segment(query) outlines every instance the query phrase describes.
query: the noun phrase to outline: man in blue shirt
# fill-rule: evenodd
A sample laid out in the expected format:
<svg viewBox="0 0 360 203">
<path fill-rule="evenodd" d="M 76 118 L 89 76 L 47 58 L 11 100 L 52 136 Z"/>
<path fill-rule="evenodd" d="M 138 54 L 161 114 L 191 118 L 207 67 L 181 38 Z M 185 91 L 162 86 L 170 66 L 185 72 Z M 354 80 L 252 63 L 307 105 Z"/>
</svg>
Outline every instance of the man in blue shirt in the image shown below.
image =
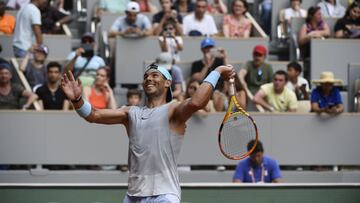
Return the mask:
<svg viewBox="0 0 360 203">
<path fill-rule="evenodd" d="M 236 168 L 235 173 L 233 177 L 233 182 L 259 183 L 276 183 L 281 182 L 281 175 L 280 168 L 277 162 L 269 157 L 264 155 L 264 151 L 262 143 L 259 140 L 255 148 L 249 157 L 239 163 Z M 255 140 L 251 140 L 247 147 L 249 151 L 255 144 Z"/>
<path fill-rule="evenodd" d="M 311 110 L 312 112 L 333 114 L 339 114 L 343 112 L 344 108 L 342 100 L 339 89 L 334 86 L 338 85 L 342 85 L 342 81 L 338 79 L 334 79 L 334 74 L 331 72 L 322 72 L 319 80 L 313 80 L 312 83 L 319 86 L 311 92 Z"/>
</svg>

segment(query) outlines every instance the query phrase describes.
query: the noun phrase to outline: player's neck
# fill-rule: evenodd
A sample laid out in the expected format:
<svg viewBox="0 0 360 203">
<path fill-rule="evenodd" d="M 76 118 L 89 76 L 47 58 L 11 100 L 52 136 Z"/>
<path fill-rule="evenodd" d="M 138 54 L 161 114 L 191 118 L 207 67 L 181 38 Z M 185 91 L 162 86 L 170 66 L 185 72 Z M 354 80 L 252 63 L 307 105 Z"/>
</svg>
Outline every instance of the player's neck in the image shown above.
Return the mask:
<svg viewBox="0 0 360 203">
<path fill-rule="evenodd" d="M 166 103 L 165 98 L 161 97 L 156 97 L 154 98 L 149 98 L 147 102 L 146 101 L 146 106 L 149 108 L 154 108 L 162 105 Z"/>
</svg>

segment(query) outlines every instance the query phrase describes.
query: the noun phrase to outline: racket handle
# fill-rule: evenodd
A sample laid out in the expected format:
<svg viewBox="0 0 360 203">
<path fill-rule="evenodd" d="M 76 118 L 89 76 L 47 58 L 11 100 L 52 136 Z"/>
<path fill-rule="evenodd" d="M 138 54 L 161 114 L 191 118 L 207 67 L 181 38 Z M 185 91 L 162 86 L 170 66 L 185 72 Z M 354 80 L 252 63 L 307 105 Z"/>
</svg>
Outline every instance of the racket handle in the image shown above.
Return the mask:
<svg viewBox="0 0 360 203">
<path fill-rule="evenodd" d="M 229 84 L 230 82 L 229 87 L 229 95 L 231 96 L 235 95 L 235 89 L 234 82 L 235 82 L 234 78 L 230 78 L 232 79 L 229 79 Z"/>
</svg>

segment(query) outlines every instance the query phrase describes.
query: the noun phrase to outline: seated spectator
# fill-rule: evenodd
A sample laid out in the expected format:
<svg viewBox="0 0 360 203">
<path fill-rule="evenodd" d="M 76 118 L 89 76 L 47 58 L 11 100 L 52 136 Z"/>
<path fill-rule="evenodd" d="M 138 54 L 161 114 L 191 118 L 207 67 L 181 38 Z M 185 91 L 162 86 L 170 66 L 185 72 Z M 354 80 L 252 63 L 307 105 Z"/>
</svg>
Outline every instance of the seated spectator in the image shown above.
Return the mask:
<svg viewBox="0 0 360 203">
<path fill-rule="evenodd" d="M 116 37 L 117 35 L 125 37 L 131 37 L 135 38 L 148 36 L 152 34 L 151 24 L 148 18 L 144 15 L 140 13 L 140 8 L 138 3 L 134 2 L 129 2 L 125 13 L 127 15 L 118 17 L 112 25 L 109 33 L 109 37 Z"/>
<path fill-rule="evenodd" d="M 345 8 L 340 4 L 339 0 L 322 0 L 322 1 L 318 3 L 319 8 L 320 6 L 322 16 L 324 17 L 328 17 L 341 18 L 344 16 L 345 12 Z"/>
<path fill-rule="evenodd" d="M 197 89 L 198 89 L 202 82 L 198 80 L 194 79 L 191 79 L 187 84 L 186 92 L 185 93 L 183 97 L 185 100 L 192 97 L 195 93 Z M 208 104 L 202 109 L 197 111 L 196 114 L 202 116 L 206 116 L 210 113 L 216 112 L 216 109 L 215 111 L 213 100 L 209 100 Z"/>
<path fill-rule="evenodd" d="M 138 3 L 140 8 L 140 12 L 144 13 L 144 12 L 153 14 L 157 12 L 158 12 L 158 10 L 156 6 L 151 3 L 151 0 L 133 0 Z"/>
<path fill-rule="evenodd" d="M 40 86 L 34 91 L 38 95 L 40 102 L 39 102 L 42 109 L 49 110 L 68 110 L 70 104 L 61 88 L 60 87 L 61 73 L 62 73 L 61 69 L 61 65 L 57 62 L 49 62 L 47 66 L 47 82 Z"/>
<path fill-rule="evenodd" d="M 302 26 L 299 32 L 299 38 L 298 36 L 299 45 L 301 52 L 303 58 L 307 58 L 310 57 L 310 42 L 312 38 L 322 38 L 329 37 L 330 35 L 330 31 L 329 27 L 326 22 L 322 19 L 320 7 L 310 7 L 308 10 L 308 15 L 306 19 L 306 23 Z"/>
<path fill-rule="evenodd" d="M 267 51 L 266 47 L 265 47 L 261 45 L 258 45 L 254 47 L 253 52 L 253 60 L 251 61 L 246 62 L 246 63 L 242 69 L 241 68 L 238 75 L 241 83 L 247 94 L 254 94 L 259 90 L 260 86 L 264 84 L 269 83 L 272 81 L 273 70 L 271 65 L 265 62 Z"/>
<path fill-rule="evenodd" d="M 176 10 L 172 9 L 172 1 L 170 0 L 160 0 L 160 5 L 161 3 L 162 10 L 157 13 L 153 16 L 152 25 L 153 23 L 153 34 L 156 36 L 161 34 L 163 30 L 164 24 L 167 23 L 171 22 L 174 26 L 175 31 L 176 35 L 182 35 L 183 31 L 182 30 L 182 17 Z"/>
<path fill-rule="evenodd" d="M 16 21 L 13 40 L 13 46 L 14 56 L 19 58 L 23 58 L 26 54 L 28 49 L 35 44 L 39 45 L 43 44 L 43 39 L 41 31 L 41 14 L 39 8 L 45 5 L 45 1 L 41 0 L 32 0 L 31 3 L 25 5 L 18 11 Z"/>
<path fill-rule="evenodd" d="M 261 25 L 265 33 L 269 36 L 271 36 L 271 24 L 272 6 L 272 0 L 262 0 L 261 5 L 260 21 L 260 25 Z"/>
<path fill-rule="evenodd" d="M 15 17 L 11 15 L 6 14 L 5 12 L 6 6 L 5 2 L 0 1 L 0 34 L 9 34 L 7 35 L 13 34 L 15 26 Z"/>
<path fill-rule="evenodd" d="M 294 91 L 298 100 L 309 100 L 309 94 L 308 92 L 310 91 L 308 82 L 305 78 L 301 76 L 302 68 L 300 64 L 296 62 L 290 62 L 287 66 L 288 81 L 286 87 L 293 91 Z"/>
<path fill-rule="evenodd" d="M 277 70 L 274 75 L 272 83 L 265 84 L 261 86 L 259 91 L 255 94 L 254 98 L 254 102 L 260 105 L 264 108 L 272 112 L 276 111 L 277 112 L 296 112 L 298 106 L 296 97 L 295 93 L 286 87 L 288 81 L 288 77 L 286 72 L 282 70 Z"/>
<path fill-rule="evenodd" d="M 343 82 L 340 80 L 334 78 L 334 74 L 331 72 L 321 72 L 319 80 L 313 80 L 312 83 L 318 86 L 312 91 L 311 96 L 311 112 L 321 113 L 334 114 L 333 115 L 342 113 L 344 111 L 344 107 L 342 99 L 340 93 L 339 89 L 334 86 L 341 86 Z"/>
<path fill-rule="evenodd" d="M 176 33 L 176 28 L 175 30 L 176 24 L 172 21 L 168 21 L 163 24 L 162 34 L 161 32 L 162 36 L 159 37 L 159 41 L 161 52 L 166 52 L 170 53 L 175 62 L 179 62 L 180 60 L 180 56 L 179 52 L 183 50 L 183 40 L 181 36 L 177 36 Z"/>
<path fill-rule="evenodd" d="M 291 18 L 298 17 L 305 17 L 307 16 L 307 12 L 306 10 L 301 8 L 301 6 L 302 0 L 290 0 L 290 7 L 285 9 L 284 12 L 284 17 L 287 22 L 290 23 L 291 19 Z"/>
<path fill-rule="evenodd" d="M 178 100 L 182 100 L 179 98 L 182 94 L 182 86 L 184 82 L 182 70 L 177 66 L 174 64 L 173 63 L 173 59 L 170 53 L 164 52 L 163 51 L 156 59 L 156 64 L 165 68 L 168 70 L 172 77 L 172 82 L 171 86 L 173 98 Z"/>
<path fill-rule="evenodd" d="M 191 78 L 194 79 L 201 81 L 213 70 L 218 66 L 227 64 L 227 59 L 226 54 L 224 49 L 220 48 L 216 49 L 215 46 L 215 42 L 213 39 L 209 38 L 205 38 L 201 43 L 201 49 L 203 56 L 203 58 L 193 62 L 192 64 L 191 71 Z M 218 86 L 221 82 L 221 79 L 218 84 Z"/>
<path fill-rule="evenodd" d="M 334 29 L 335 31 L 335 37 L 338 38 L 360 38 L 360 3 L 352 3 L 348 8 L 344 17 L 338 20 L 336 24 Z"/>
<path fill-rule="evenodd" d="M 252 26 L 251 21 L 247 19 L 245 15 L 248 9 L 248 5 L 246 1 L 247 0 L 233 0 L 231 6 L 231 14 L 227 15 L 224 16 L 223 23 L 223 32 L 225 37 L 247 38 L 251 37 L 250 36 Z"/>
<path fill-rule="evenodd" d="M 207 11 L 208 4 L 207 0 L 197 0 L 195 5 L 195 9 L 194 12 L 184 17 L 183 24 L 183 31 L 184 35 L 193 36 L 209 36 L 216 35 L 218 32 L 215 22 L 212 16 L 206 13 Z"/>
<path fill-rule="evenodd" d="M 38 98 L 36 94 L 30 91 L 24 89 L 21 85 L 13 83 L 11 83 L 12 75 L 11 71 L 11 67 L 9 63 L 4 62 L 0 64 L 0 109 L 21 109 L 25 110 L 29 108 L 32 104 Z M 20 101 L 21 97 L 26 97 L 27 99 L 25 104 L 21 106 Z"/>
<path fill-rule="evenodd" d="M 58 10 L 58 9 L 50 5 L 49 1 L 46 5 L 41 8 L 40 7 L 41 15 L 41 19 L 42 23 L 41 27 L 42 33 L 47 34 L 64 34 L 62 27 L 63 24 L 67 24 L 71 22 L 71 17 L 70 15 L 66 15 Z"/>
<path fill-rule="evenodd" d="M 85 86 L 83 92 L 84 98 L 88 101 L 89 101 L 92 106 L 93 107 L 97 109 L 116 109 L 117 107 L 113 91 L 110 86 L 109 84 L 110 68 L 106 67 L 101 67 L 96 70 L 96 77 L 94 82 L 92 86 L 91 87 Z"/>
<path fill-rule="evenodd" d="M 127 93 L 127 102 L 126 106 L 140 106 L 141 102 L 142 95 L 140 90 L 136 89 L 129 89 Z"/>
<path fill-rule="evenodd" d="M 208 7 L 208 12 L 211 14 L 223 14 L 227 13 L 227 7 L 223 1 L 224 0 L 213 0 L 213 3 L 210 3 Z"/>
<path fill-rule="evenodd" d="M 126 9 L 127 3 L 128 5 L 129 0 L 100 0 L 99 3 L 99 4 L 96 10 L 96 16 L 99 17 L 100 17 L 103 12 L 118 13 L 124 13 Z"/>
<path fill-rule="evenodd" d="M 220 85 L 219 89 L 215 91 L 214 90 L 213 98 L 214 104 L 216 111 L 226 111 L 228 107 L 229 101 L 231 96 L 229 93 L 229 81 L 223 81 Z M 243 88 L 240 82 L 238 77 L 235 77 L 235 95 L 240 107 L 246 110 L 246 93 Z"/>
<path fill-rule="evenodd" d="M 264 149 L 261 141 L 251 140 L 247 146 L 248 151 L 254 147 L 254 145 L 256 146 L 249 157 L 239 162 L 235 170 L 235 173 L 233 177 L 233 182 L 254 183 L 277 183 L 282 182 L 281 177 L 281 173 L 280 168 L 276 160 L 264 155 Z"/>
<path fill-rule="evenodd" d="M 173 6 L 175 10 L 179 13 L 190 13 L 194 11 L 195 5 L 192 0 L 175 0 Z"/>
<path fill-rule="evenodd" d="M 82 36 L 81 41 L 81 46 L 74 51 L 69 54 L 67 58 L 69 62 L 66 66 L 65 71 L 70 70 L 74 72 L 74 77 L 80 77 L 83 86 L 91 86 L 95 79 L 96 74 L 96 70 L 101 67 L 105 66 L 104 60 L 99 56 L 95 55 L 94 50 L 95 43 L 93 33 L 87 32 Z"/>
<path fill-rule="evenodd" d="M 28 52 L 22 62 L 20 66 L 20 70 L 24 73 L 31 88 L 34 88 L 35 86 L 44 84 L 46 81 L 46 68 L 45 61 L 49 52 L 48 46 L 44 45 L 35 45 L 29 49 Z"/>
<path fill-rule="evenodd" d="M 11 8 L 15 10 L 20 10 L 22 7 L 31 2 L 31 0 L 8 0 L 7 3 L 7 7 Z"/>
</svg>

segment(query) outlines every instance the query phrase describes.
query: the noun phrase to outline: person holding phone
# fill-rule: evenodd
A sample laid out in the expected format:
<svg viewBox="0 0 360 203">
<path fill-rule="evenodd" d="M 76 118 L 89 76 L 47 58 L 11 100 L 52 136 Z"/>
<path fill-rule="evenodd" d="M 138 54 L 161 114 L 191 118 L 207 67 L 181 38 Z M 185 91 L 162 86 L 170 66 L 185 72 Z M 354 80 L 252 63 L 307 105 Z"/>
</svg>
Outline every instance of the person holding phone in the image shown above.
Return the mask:
<svg viewBox="0 0 360 203">
<path fill-rule="evenodd" d="M 71 70 L 74 73 L 75 77 L 79 77 L 81 79 L 83 86 L 91 86 L 95 80 L 96 74 L 96 70 L 101 67 L 106 65 L 104 61 L 100 56 L 95 55 L 94 48 L 95 44 L 94 37 L 93 33 L 87 32 L 82 36 L 81 41 L 81 46 L 72 52 L 68 55 L 67 60 L 69 61 L 65 67 L 65 71 Z"/>
<path fill-rule="evenodd" d="M 294 91 L 296 95 L 298 100 L 309 100 L 309 94 L 308 92 L 310 91 L 309 86 L 309 84 L 307 80 L 301 76 L 302 68 L 300 64 L 296 62 L 290 62 L 287 66 L 288 79 L 287 86 L 290 90 Z"/>
<path fill-rule="evenodd" d="M 161 51 L 170 53 L 175 62 L 179 62 L 180 61 L 180 57 L 179 52 L 183 50 L 183 41 L 182 37 L 177 35 L 176 30 L 176 23 L 171 20 L 167 20 L 163 25 L 163 29 L 160 37 L 159 38 L 159 42 Z"/>
</svg>

